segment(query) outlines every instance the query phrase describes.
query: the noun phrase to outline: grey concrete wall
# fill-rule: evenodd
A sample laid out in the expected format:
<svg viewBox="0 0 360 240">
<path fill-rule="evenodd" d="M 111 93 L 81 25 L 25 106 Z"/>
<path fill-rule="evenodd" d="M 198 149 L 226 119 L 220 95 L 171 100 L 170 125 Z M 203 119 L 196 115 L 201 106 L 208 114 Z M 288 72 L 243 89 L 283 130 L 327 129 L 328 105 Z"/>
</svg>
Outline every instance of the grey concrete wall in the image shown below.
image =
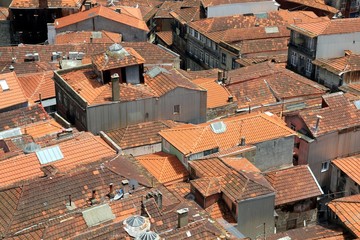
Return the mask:
<svg viewBox="0 0 360 240">
<path fill-rule="evenodd" d="M 294 140 L 294 136 L 288 136 L 290 137 L 281 138 L 267 141 L 255 144 L 256 148 L 256 153 L 254 165 L 262 171 L 264 171 L 270 168 L 277 167 L 285 165 L 291 165 L 292 163 L 293 152 Z"/>
<path fill-rule="evenodd" d="M 0 46 L 7 46 L 11 44 L 10 26 L 10 21 L 0 21 Z"/>
<path fill-rule="evenodd" d="M 151 154 L 156 152 L 160 152 L 161 150 L 161 143 L 156 143 L 158 144 L 153 144 L 144 146 L 136 147 L 123 150 L 123 153 L 126 155 L 140 156 L 142 155 Z"/>
<path fill-rule="evenodd" d="M 244 201 L 240 201 L 238 204 L 237 225 L 237 229 L 243 234 L 247 237 L 254 239 L 258 237 L 264 237 L 264 223 L 265 225 L 265 234 L 269 235 L 274 233 L 274 214 L 275 194 L 268 194 L 270 195 L 249 199 Z"/>
<path fill-rule="evenodd" d="M 131 26 L 120 23 L 113 21 L 100 17 L 88 19 L 62 28 L 57 28 L 56 31 L 57 33 L 69 31 L 99 31 L 103 30 L 122 34 L 123 41 L 136 42 L 143 41 L 147 41 L 147 32 L 140 29 L 135 28 Z"/>
</svg>

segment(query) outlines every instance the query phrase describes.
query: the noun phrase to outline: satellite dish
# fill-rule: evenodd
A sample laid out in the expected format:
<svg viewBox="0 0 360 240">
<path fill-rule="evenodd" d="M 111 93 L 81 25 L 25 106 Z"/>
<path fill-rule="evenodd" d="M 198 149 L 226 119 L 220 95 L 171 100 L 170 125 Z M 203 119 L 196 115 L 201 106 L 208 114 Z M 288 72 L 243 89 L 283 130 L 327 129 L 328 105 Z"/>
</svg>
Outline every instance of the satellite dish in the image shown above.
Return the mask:
<svg viewBox="0 0 360 240">
<path fill-rule="evenodd" d="M 129 182 L 130 189 L 134 190 L 139 186 L 138 181 L 134 179 L 130 179 Z"/>
<path fill-rule="evenodd" d="M 123 190 L 121 189 L 119 190 L 117 190 L 115 196 L 114 195 L 114 200 L 118 200 L 122 198 L 124 194 Z"/>
</svg>

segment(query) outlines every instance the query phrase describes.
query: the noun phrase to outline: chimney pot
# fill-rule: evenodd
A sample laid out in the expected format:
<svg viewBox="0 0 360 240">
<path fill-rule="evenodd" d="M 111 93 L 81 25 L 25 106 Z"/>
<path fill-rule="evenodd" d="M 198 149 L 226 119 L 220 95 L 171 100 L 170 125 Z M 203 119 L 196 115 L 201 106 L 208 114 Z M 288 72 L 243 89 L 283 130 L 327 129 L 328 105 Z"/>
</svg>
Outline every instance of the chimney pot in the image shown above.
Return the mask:
<svg viewBox="0 0 360 240">
<path fill-rule="evenodd" d="M 245 146 L 246 145 L 246 141 L 245 137 L 242 137 L 241 139 L 240 146 Z"/>
<path fill-rule="evenodd" d="M 93 189 L 92 194 L 90 201 L 90 204 L 93 205 L 96 203 L 96 190 L 94 190 Z"/>
<path fill-rule="evenodd" d="M 233 96 L 229 95 L 231 96 L 228 96 L 228 102 L 233 102 Z"/>
<path fill-rule="evenodd" d="M 11 65 L 10 64 L 9 69 L 12 73 L 13 72 L 15 68 L 13 67 L 15 66 Z"/>
<path fill-rule="evenodd" d="M 188 208 L 185 208 L 177 210 L 178 218 L 178 228 L 180 228 L 186 226 L 188 223 L 188 213 L 189 209 Z"/>
<path fill-rule="evenodd" d="M 223 71 L 219 70 L 218 73 L 218 82 L 223 82 Z"/>
<path fill-rule="evenodd" d="M 322 119 L 322 116 L 318 115 L 316 116 L 317 118 L 315 127 L 315 131 L 318 131 L 320 122 L 320 119 Z"/>
<path fill-rule="evenodd" d="M 112 101 L 119 101 L 120 99 L 120 92 L 119 77 L 118 73 L 114 73 L 111 77 L 112 87 Z"/>
<path fill-rule="evenodd" d="M 114 198 L 115 196 L 113 188 L 113 183 L 110 183 L 109 186 L 109 198 Z"/>
</svg>

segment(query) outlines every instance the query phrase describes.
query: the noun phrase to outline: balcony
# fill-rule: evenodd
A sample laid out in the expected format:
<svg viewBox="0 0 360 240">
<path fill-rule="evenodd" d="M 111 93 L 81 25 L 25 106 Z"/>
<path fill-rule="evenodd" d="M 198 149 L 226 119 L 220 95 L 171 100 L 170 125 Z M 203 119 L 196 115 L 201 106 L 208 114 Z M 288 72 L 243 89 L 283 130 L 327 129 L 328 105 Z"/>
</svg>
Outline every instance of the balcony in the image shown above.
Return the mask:
<svg viewBox="0 0 360 240">
<path fill-rule="evenodd" d="M 313 59 L 314 59 L 316 54 L 316 50 L 314 49 L 310 49 L 307 47 L 306 46 L 305 41 L 297 40 L 293 41 L 295 42 L 291 41 L 290 42 L 288 45 L 290 47 L 297 49 L 297 51 L 298 51 L 304 54 Z"/>
</svg>

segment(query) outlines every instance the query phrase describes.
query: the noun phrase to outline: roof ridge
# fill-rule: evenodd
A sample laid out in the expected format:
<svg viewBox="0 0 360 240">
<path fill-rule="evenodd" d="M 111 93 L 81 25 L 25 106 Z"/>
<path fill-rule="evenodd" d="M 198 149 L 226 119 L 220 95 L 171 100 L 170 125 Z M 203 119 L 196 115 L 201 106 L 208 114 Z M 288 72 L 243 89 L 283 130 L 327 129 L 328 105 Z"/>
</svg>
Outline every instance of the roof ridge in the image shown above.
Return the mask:
<svg viewBox="0 0 360 240">
<path fill-rule="evenodd" d="M 167 157 L 165 156 L 159 156 L 160 159 L 161 157 L 162 162 L 160 172 L 159 182 L 160 180 L 162 183 L 164 173 L 164 169 L 166 164 Z"/>
<path fill-rule="evenodd" d="M 200 135 L 198 135 L 197 139 L 194 143 L 192 148 L 190 149 L 190 153 L 193 153 L 194 150 L 200 141 L 202 137 L 202 136 L 206 130 L 206 125 L 205 128 L 204 126 Z"/>
</svg>

